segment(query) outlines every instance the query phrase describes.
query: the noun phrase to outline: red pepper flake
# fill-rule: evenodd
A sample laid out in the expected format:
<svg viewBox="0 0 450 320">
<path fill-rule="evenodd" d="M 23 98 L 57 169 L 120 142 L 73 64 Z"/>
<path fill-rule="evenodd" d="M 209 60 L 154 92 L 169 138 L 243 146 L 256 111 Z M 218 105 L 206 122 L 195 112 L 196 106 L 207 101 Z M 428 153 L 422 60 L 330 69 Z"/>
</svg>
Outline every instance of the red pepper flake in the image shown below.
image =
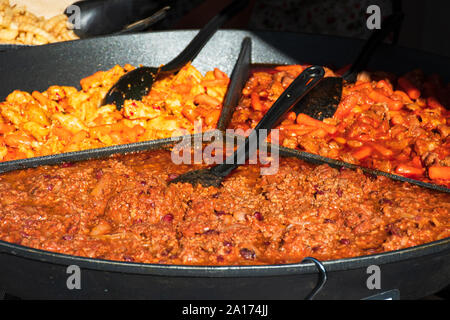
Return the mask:
<svg viewBox="0 0 450 320">
<path fill-rule="evenodd" d="M 345 239 L 341 239 L 340 242 L 341 244 L 345 245 L 349 245 L 350 244 L 350 240 L 343 238 Z"/>
<path fill-rule="evenodd" d="M 343 193 L 344 192 L 340 189 L 339 188 L 336 192 L 338 196 L 338 197 L 342 197 Z"/>
<path fill-rule="evenodd" d="M 71 235 L 65 235 L 61 238 L 64 240 L 68 241 L 73 240 L 73 236 Z"/>
<path fill-rule="evenodd" d="M 54 186 L 55 185 L 52 184 L 48 185 L 47 189 L 48 191 L 52 191 L 54 187 Z"/>
<path fill-rule="evenodd" d="M 224 257 L 220 255 L 218 255 L 217 258 L 217 262 L 221 263 L 224 262 Z"/>
<path fill-rule="evenodd" d="M 175 179 L 180 175 L 177 174 L 169 174 L 168 176 L 168 180 L 171 181 Z"/>
</svg>

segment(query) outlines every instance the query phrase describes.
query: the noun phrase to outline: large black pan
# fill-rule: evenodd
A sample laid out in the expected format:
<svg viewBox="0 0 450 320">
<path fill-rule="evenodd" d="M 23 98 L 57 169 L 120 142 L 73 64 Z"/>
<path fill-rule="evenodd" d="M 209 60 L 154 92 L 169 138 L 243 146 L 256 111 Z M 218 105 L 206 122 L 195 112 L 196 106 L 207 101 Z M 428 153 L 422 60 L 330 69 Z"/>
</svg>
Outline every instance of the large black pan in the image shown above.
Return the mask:
<svg viewBox="0 0 450 320">
<path fill-rule="evenodd" d="M 304 299 L 316 285 L 318 280 L 318 271 L 313 263 L 290 265 L 231 267 L 198 267 L 140 264 L 108 261 L 62 255 L 0 242 L 0 291 L 24 298 L 149 298 L 202 299 Z M 196 33 L 189 31 L 180 31 L 93 39 L 4 52 L 0 54 L 0 101 L 13 89 L 32 90 L 44 90 L 52 84 L 77 85 L 80 79 L 98 70 L 110 68 L 115 64 L 158 65 L 176 55 Z M 398 289 L 402 298 L 419 298 L 435 292 L 449 284 L 450 274 L 450 238 L 408 249 L 363 257 L 323 262 L 328 274 L 328 280 L 316 298 L 338 298 L 359 299 L 392 289 Z M 305 62 L 340 66 L 349 62 L 360 45 L 359 41 L 349 39 L 278 33 L 251 33 L 239 31 L 223 31 L 216 34 L 193 63 L 203 72 L 217 66 L 229 74 L 239 51 L 241 41 L 246 35 L 253 38 L 253 63 L 292 63 Z M 450 60 L 411 50 L 384 46 L 374 58 L 372 67 L 401 73 L 419 67 L 428 72 L 440 72 L 446 80 L 450 79 Z M 368 289 L 367 282 L 370 275 L 367 268 L 372 265 L 379 265 L 381 274 L 381 289 Z M 71 281 L 70 264 L 80 267 L 81 289 L 70 290 L 66 283 Z M 173 142 L 141 143 L 141 148 L 160 148 Z M 282 156 L 300 156 L 294 152 L 284 149 Z M 126 151 L 126 147 L 118 147 L 122 151 Z"/>
</svg>

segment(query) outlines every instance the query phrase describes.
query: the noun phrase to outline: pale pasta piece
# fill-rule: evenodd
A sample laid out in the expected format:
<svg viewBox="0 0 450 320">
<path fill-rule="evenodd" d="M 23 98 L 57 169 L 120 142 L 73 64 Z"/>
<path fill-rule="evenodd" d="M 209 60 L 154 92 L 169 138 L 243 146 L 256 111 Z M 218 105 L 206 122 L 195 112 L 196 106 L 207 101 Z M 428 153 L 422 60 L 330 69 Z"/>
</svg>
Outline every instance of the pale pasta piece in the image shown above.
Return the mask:
<svg viewBox="0 0 450 320">
<path fill-rule="evenodd" d="M 18 30 L 8 29 L 0 29 L 0 39 L 9 41 L 13 41 L 18 36 L 19 32 Z"/>
<path fill-rule="evenodd" d="M 11 5 L 8 0 L 0 0 L 0 43 L 13 44 L 40 45 L 62 41 L 69 41 L 79 39 L 74 32 L 72 27 L 68 20 L 68 17 L 63 14 L 60 14 L 48 19 L 42 17 L 38 17 L 29 11 L 23 6 Z"/>
<path fill-rule="evenodd" d="M 88 131 L 88 129 L 86 125 L 81 120 L 74 116 L 67 114 L 60 113 L 56 113 L 52 115 L 52 119 L 54 119 L 58 120 L 60 124 L 74 134 L 82 130 L 87 131 Z"/>
</svg>

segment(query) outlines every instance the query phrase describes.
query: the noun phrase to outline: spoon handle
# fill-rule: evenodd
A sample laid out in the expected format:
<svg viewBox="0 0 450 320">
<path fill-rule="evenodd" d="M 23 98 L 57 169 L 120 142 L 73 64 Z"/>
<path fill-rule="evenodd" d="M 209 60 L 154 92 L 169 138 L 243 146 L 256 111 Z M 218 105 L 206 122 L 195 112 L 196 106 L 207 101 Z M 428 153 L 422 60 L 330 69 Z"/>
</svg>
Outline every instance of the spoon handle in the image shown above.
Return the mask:
<svg viewBox="0 0 450 320">
<path fill-rule="evenodd" d="M 231 18 L 248 5 L 249 0 L 234 0 L 234 1 L 208 22 L 198 33 L 185 49 L 176 57 L 173 60 L 161 67 L 161 72 L 174 72 L 179 71 L 182 67 L 195 58 L 200 51 L 219 28 Z"/>
<path fill-rule="evenodd" d="M 374 31 L 364 45 L 357 57 L 355 61 L 347 72 L 343 75 L 343 79 L 349 82 L 355 82 L 357 74 L 365 69 L 370 59 L 377 48 L 388 35 L 401 25 L 404 17 L 404 13 L 394 13 L 386 18 L 382 23 L 382 28 Z"/>
<path fill-rule="evenodd" d="M 292 108 L 296 104 L 312 89 L 323 79 L 325 72 L 323 68 L 319 66 L 313 66 L 304 70 L 281 95 L 267 112 L 262 119 L 246 139 L 243 145 L 239 147 L 237 151 L 226 159 L 225 163 L 216 166 L 210 169 L 217 174 L 223 176 L 227 176 L 230 172 L 249 159 L 252 152 L 256 149 L 255 146 L 251 146 L 251 143 L 255 141 L 258 147 L 260 143 L 260 130 L 267 130 L 267 135 L 270 133 L 271 129 L 275 127 L 283 120 L 283 116 L 287 114 Z"/>
<path fill-rule="evenodd" d="M 241 96 L 242 90 L 244 88 L 245 84 L 249 77 L 251 65 L 252 43 L 251 38 L 245 37 L 241 45 L 241 50 L 232 72 L 229 84 L 223 103 L 221 114 L 216 128 L 221 131 L 226 131 L 228 125 L 230 121 Z"/>
<path fill-rule="evenodd" d="M 129 25 L 124 27 L 121 31 L 115 33 L 116 35 L 129 33 L 133 33 L 138 32 L 144 30 L 149 27 L 165 18 L 167 15 L 167 11 L 171 10 L 170 9 L 170 6 L 166 6 L 150 16 L 146 18 L 133 23 Z"/>
</svg>

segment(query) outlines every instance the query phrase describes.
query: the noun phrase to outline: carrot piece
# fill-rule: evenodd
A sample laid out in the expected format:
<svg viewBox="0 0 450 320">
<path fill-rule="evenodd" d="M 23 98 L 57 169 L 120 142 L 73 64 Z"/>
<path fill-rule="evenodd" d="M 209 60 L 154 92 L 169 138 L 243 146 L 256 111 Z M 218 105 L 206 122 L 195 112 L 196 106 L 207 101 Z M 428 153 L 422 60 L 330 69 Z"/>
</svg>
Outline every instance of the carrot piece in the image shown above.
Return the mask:
<svg viewBox="0 0 450 320">
<path fill-rule="evenodd" d="M 201 82 L 201 85 L 205 87 L 210 87 L 225 86 L 228 84 L 229 80 L 227 79 L 218 79 L 214 80 L 206 80 Z M 189 87 L 189 92 L 190 90 L 190 85 Z M 186 84 L 185 86 L 187 86 Z"/>
<path fill-rule="evenodd" d="M 261 101 L 258 93 L 254 91 L 251 94 L 251 104 L 254 110 L 259 111 L 263 111 L 264 109 L 264 108 Z"/>
<path fill-rule="evenodd" d="M 404 102 L 406 104 L 410 104 L 414 102 L 410 99 L 410 98 L 404 91 L 396 90 L 391 96 L 391 97 L 396 98 L 398 98 L 394 100 L 399 100 Z"/>
<path fill-rule="evenodd" d="M 343 137 L 335 137 L 334 140 L 341 144 L 346 144 L 347 141 L 348 140 Z"/>
<path fill-rule="evenodd" d="M 361 160 L 368 157 L 372 154 L 373 150 L 370 146 L 365 145 L 352 152 L 352 155 L 355 159 L 360 160 Z"/>
<path fill-rule="evenodd" d="M 327 132 L 327 131 L 322 128 L 319 128 L 310 133 L 311 136 L 318 138 L 322 138 L 326 137 L 328 133 Z"/>
<path fill-rule="evenodd" d="M 316 129 L 315 128 L 315 127 L 310 126 L 301 124 L 290 124 L 288 125 L 284 125 L 280 127 L 280 130 L 287 131 L 296 135 L 299 136 L 307 134 Z"/>
<path fill-rule="evenodd" d="M 286 118 L 289 120 L 295 121 L 297 116 L 295 112 L 289 112 Z"/>
<path fill-rule="evenodd" d="M 334 117 L 338 119 L 342 119 L 350 113 L 353 108 L 357 105 L 360 100 L 362 96 L 359 92 L 355 92 L 351 94 L 344 97 L 338 106 L 338 107 L 334 115 Z"/>
<path fill-rule="evenodd" d="M 405 123 L 404 122 L 404 119 L 402 115 L 398 114 L 394 114 L 393 116 L 392 114 L 390 121 L 391 119 L 392 124 L 396 125 L 401 124 Z"/>
<path fill-rule="evenodd" d="M 450 178 L 450 167 L 446 166 L 431 166 L 428 171 L 430 179 L 440 179 L 449 180 Z"/>
<path fill-rule="evenodd" d="M 398 81 L 398 85 L 407 93 L 410 98 L 415 100 L 419 98 L 421 94 L 419 89 L 414 85 L 412 84 L 410 80 L 405 77 L 399 77 L 397 83 Z"/>
<path fill-rule="evenodd" d="M 353 87 L 346 89 L 350 92 L 357 91 L 364 89 L 372 89 L 372 85 L 371 82 L 363 82 L 359 84 L 355 84 Z"/>
<path fill-rule="evenodd" d="M 10 125 L 5 123 L 0 123 L 0 134 L 4 134 L 15 131 L 15 127 L 14 125 Z"/>
<path fill-rule="evenodd" d="M 443 108 L 445 109 L 443 105 L 434 97 L 431 97 L 427 98 L 427 105 L 433 108 Z"/>
<path fill-rule="evenodd" d="M 371 146 L 378 152 L 385 157 L 391 157 L 393 155 L 393 151 L 378 143 L 371 143 Z"/>
<path fill-rule="evenodd" d="M 277 66 L 276 65 L 275 70 L 280 71 L 290 71 L 288 70 L 296 71 L 300 73 L 303 72 L 304 69 L 303 66 L 299 65 L 280 65 L 282 66 Z"/>
<path fill-rule="evenodd" d="M 327 133 L 332 134 L 336 133 L 337 129 L 335 126 L 327 124 L 321 121 L 315 119 L 305 114 L 301 113 L 297 116 L 296 120 L 298 124 L 302 124 L 324 129 Z"/>
<path fill-rule="evenodd" d="M 385 89 L 387 93 L 389 96 L 393 94 L 394 93 L 392 85 L 385 80 L 381 80 L 377 82 L 376 87 L 381 89 Z"/>
<path fill-rule="evenodd" d="M 415 156 L 415 158 L 414 156 L 411 162 L 412 165 L 417 167 L 419 168 L 423 168 L 421 160 L 419 156 Z"/>
<path fill-rule="evenodd" d="M 394 111 L 399 110 L 403 107 L 404 104 L 400 101 L 396 101 L 391 99 L 378 91 L 374 90 L 369 93 L 369 98 L 379 103 L 385 103 L 387 104 L 389 109 Z"/>
<path fill-rule="evenodd" d="M 194 97 L 194 103 L 199 104 L 205 105 L 213 107 L 220 105 L 221 103 L 219 100 L 213 97 L 206 94 L 200 94 Z"/>
<path fill-rule="evenodd" d="M 214 68 L 214 75 L 216 79 L 221 79 L 228 80 L 228 76 L 223 72 L 219 69 L 218 68 Z"/>
<path fill-rule="evenodd" d="M 395 170 L 396 173 L 407 177 L 419 177 L 423 176 L 424 170 L 424 169 L 411 166 L 403 164 L 399 164 Z"/>
</svg>

